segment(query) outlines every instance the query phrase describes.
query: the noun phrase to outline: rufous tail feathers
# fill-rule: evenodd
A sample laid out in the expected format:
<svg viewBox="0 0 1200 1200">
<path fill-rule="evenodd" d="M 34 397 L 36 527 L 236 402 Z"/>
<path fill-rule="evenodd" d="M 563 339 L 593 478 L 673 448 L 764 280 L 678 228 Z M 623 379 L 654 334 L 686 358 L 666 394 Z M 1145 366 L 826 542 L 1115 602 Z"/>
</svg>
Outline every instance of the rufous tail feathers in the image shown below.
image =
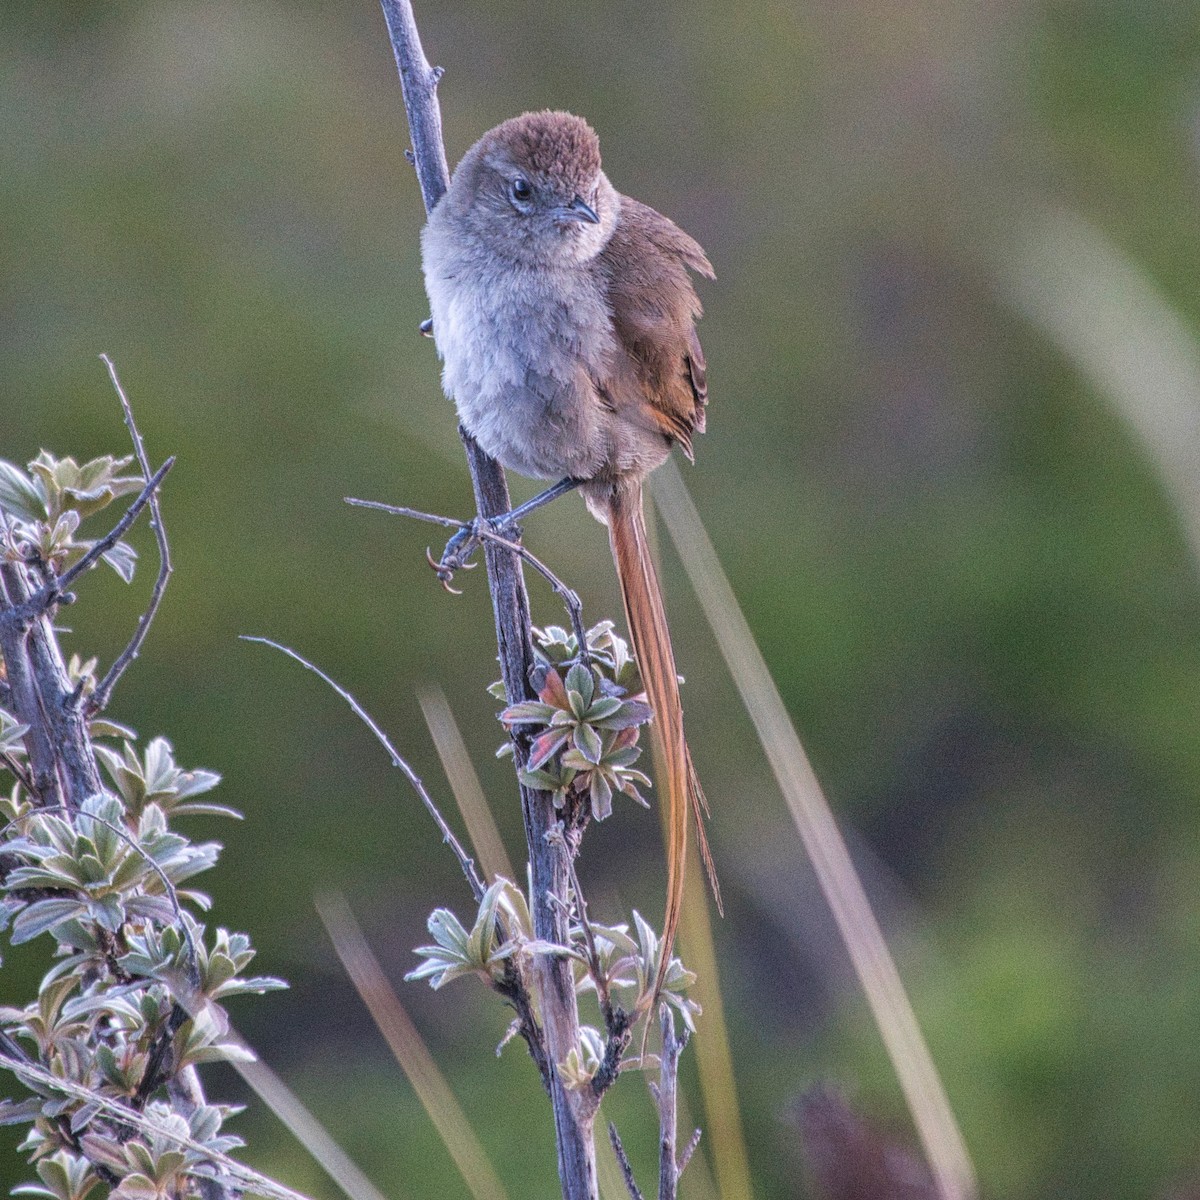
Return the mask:
<svg viewBox="0 0 1200 1200">
<path fill-rule="evenodd" d="M 660 782 L 661 802 L 667 804 L 667 893 L 660 961 L 650 1001 L 657 999 L 669 966 L 682 907 L 687 848 L 687 807 L 694 813 L 699 849 L 719 912 L 723 912 L 719 887 L 704 828 L 704 817 L 708 811 L 685 738 L 677 672 L 659 582 L 647 536 L 640 482 L 625 480 L 615 486 L 608 502 L 608 529 L 630 635 L 645 690 L 654 712 L 654 730 L 660 746 L 666 776 Z"/>
</svg>

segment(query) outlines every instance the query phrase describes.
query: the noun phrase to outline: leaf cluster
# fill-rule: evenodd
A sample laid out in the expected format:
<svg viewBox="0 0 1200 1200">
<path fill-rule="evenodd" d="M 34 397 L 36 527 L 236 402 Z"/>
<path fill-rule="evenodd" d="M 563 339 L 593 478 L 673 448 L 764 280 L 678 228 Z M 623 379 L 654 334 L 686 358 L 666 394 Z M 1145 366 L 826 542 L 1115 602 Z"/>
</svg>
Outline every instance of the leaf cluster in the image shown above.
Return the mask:
<svg viewBox="0 0 1200 1200">
<path fill-rule="evenodd" d="M 587 800 L 594 818 L 601 821 L 611 814 L 613 793 L 620 792 L 646 806 L 640 787 L 650 785 L 650 779 L 633 765 L 641 755 L 638 729 L 653 717 L 649 705 L 635 698 L 642 684 L 626 643 L 613 632 L 612 622 L 605 621 L 588 632 L 588 662 L 580 662 L 575 637 L 558 627 L 534 631 L 543 668 L 538 700 L 518 702 L 505 708 L 499 716 L 506 727 L 529 726 L 535 731 L 527 763 L 520 773 L 523 784 L 552 793 L 556 806 L 562 808 L 572 793 Z"/>
<path fill-rule="evenodd" d="M 36 561 L 49 567 L 56 574 L 72 566 L 92 548 L 94 541 L 77 536 L 81 523 L 121 496 L 140 491 L 146 481 L 139 475 L 121 474 L 133 461 L 132 457 L 101 456 L 79 465 L 73 457 L 58 459 L 43 449 L 25 470 L 0 459 L 0 511 L 7 515 L 4 555 L 11 561 Z M 137 556 L 132 546 L 120 539 L 100 556 L 128 583 L 133 577 Z"/>
</svg>

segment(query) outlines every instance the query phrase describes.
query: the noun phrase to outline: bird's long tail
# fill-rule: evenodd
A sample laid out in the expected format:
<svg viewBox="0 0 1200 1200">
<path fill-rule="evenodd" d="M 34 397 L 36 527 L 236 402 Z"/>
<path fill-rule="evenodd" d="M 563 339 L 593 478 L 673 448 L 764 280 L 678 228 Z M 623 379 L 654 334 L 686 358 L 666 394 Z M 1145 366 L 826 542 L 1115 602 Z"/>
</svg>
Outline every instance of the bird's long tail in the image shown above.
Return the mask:
<svg viewBox="0 0 1200 1200">
<path fill-rule="evenodd" d="M 667 895 L 662 934 L 661 955 L 650 1003 L 657 999 L 669 966 L 682 908 L 687 847 L 687 808 L 694 813 L 699 848 L 718 909 L 722 910 L 719 887 L 704 828 L 707 807 L 685 739 L 677 673 L 660 586 L 647 536 L 640 481 L 625 480 L 615 486 L 608 499 L 608 527 L 630 635 L 646 693 L 654 712 L 654 730 L 660 746 L 666 777 L 660 781 L 660 792 L 667 807 Z"/>
</svg>

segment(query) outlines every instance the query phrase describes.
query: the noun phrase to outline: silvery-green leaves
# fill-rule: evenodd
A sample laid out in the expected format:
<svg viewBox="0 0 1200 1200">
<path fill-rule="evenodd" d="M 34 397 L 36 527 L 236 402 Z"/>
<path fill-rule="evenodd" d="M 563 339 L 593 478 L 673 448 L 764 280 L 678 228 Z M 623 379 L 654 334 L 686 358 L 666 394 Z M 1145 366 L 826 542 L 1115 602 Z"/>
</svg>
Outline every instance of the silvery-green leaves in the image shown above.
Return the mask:
<svg viewBox="0 0 1200 1200">
<path fill-rule="evenodd" d="M 0 798 L 0 926 L 15 944 L 40 939 L 55 955 L 33 1001 L 0 1007 L 3 1066 L 23 1089 L 21 1097 L 0 1101 L 0 1124 L 25 1124 L 28 1131 L 19 1149 L 37 1169 L 38 1180 L 15 1190 L 45 1200 L 89 1200 L 96 1187 L 121 1200 L 196 1200 L 202 1178 L 214 1174 L 213 1158 L 242 1143 L 220 1129 L 231 1108 L 187 1103 L 172 1086 L 180 1072 L 197 1064 L 249 1056 L 233 1036 L 222 1004 L 231 997 L 283 987 L 277 979 L 245 975 L 254 954 L 246 935 L 207 929 L 192 914 L 209 906 L 208 898 L 184 885 L 218 860 L 217 843 L 196 843 L 170 828 L 173 818 L 197 813 L 238 815 L 200 798 L 220 782 L 215 772 L 181 769 L 167 740 L 159 736 L 139 750 L 134 731 L 83 706 L 97 688 L 97 659 L 73 654 L 67 664 L 71 701 L 83 709 L 89 737 L 72 742 L 72 753 L 93 753 L 111 785 L 80 802 L 63 803 L 54 785 L 33 772 L 26 742 L 36 709 L 14 688 L 0 687 L 11 712 L 0 710 L 0 772 L 12 785 Z M 32 591 L 80 560 L 95 544 L 79 536 L 80 524 L 119 498 L 142 491 L 144 479 L 126 472 L 133 459 L 104 457 L 81 464 L 41 452 L 26 471 L 0 460 L 0 558 L 27 573 Z M 118 541 L 103 557 L 127 581 L 137 560 L 131 547 Z M 95 746 L 95 738 L 119 739 L 121 749 Z"/>
<path fill-rule="evenodd" d="M 615 633 L 615 623 L 610 620 L 603 620 L 586 632 L 589 656 L 606 678 L 630 695 L 638 695 L 643 689 L 637 666 L 624 639 Z M 535 655 L 544 666 L 557 668 L 562 672 L 579 658 L 577 638 L 573 634 L 559 625 L 533 629 Z"/>
<path fill-rule="evenodd" d="M 604 1036 L 596 1028 L 582 1024 L 579 1029 L 579 1043 L 569 1051 L 565 1060 L 558 1065 L 560 1077 L 567 1088 L 576 1091 L 581 1091 L 589 1085 L 596 1074 L 604 1058 L 605 1052 Z"/>
<path fill-rule="evenodd" d="M 18 723 L 16 718 L 0 708 L 0 754 L 19 756 L 24 756 L 24 745 L 23 738 L 29 727 Z"/>
<path fill-rule="evenodd" d="M 146 1119 L 137 1136 L 126 1140 L 104 1138 L 92 1131 L 82 1139 L 82 1145 L 92 1159 L 116 1175 L 122 1181 L 110 1196 L 124 1200 L 164 1200 L 192 1194 L 195 1190 L 190 1177 L 212 1173 L 210 1154 L 223 1154 L 243 1144 L 240 1138 L 220 1132 L 223 1120 L 235 1110 L 225 1106 L 203 1105 L 185 1117 L 157 1101 L 146 1107 Z"/>
<path fill-rule="evenodd" d="M 58 459 L 43 450 L 28 466 L 28 473 L 0 459 L 0 508 L 9 516 L 13 534 L 6 549 L 10 556 L 24 558 L 32 554 L 58 572 L 74 564 L 94 543 L 76 536 L 81 522 L 123 495 L 139 492 L 146 482 L 139 476 L 120 473 L 133 462 L 132 458 L 99 457 L 81 465 L 72 458 Z M 118 541 L 102 557 L 127 583 L 133 576 L 137 553 L 127 543 Z"/>
<path fill-rule="evenodd" d="M 426 960 L 404 977 L 410 981 L 428 978 L 435 991 L 456 978 L 474 975 L 488 982 L 498 982 L 507 969 L 507 961 L 515 955 L 542 952 L 568 952 L 563 948 L 534 939 L 526 898 L 511 881 L 500 877 L 485 891 L 470 931 L 449 909 L 439 908 L 430 915 L 427 926 L 435 944 L 415 948 L 415 952 Z"/>
<path fill-rule="evenodd" d="M 86 1158 L 64 1150 L 53 1154 L 37 1163 L 36 1169 L 41 1183 L 22 1185 L 12 1189 L 12 1194 L 38 1197 L 44 1200 L 84 1200 L 101 1182 L 92 1165 Z"/>
<path fill-rule="evenodd" d="M 147 805 L 154 804 L 166 814 L 175 816 L 199 814 L 221 815 L 241 819 L 235 810 L 217 804 L 189 802 L 191 797 L 210 791 L 220 782 L 220 775 L 204 770 L 184 771 L 176 765 L 171 744 L 163 737 L 156 737 L 147 746 L 144 758 L 140 758 L 132 745 L 127 740 L 122 754 L 106 746 L 96 746 L 96 754 L 119 792 L 131 816 L 140 817 Z"/>
<path fill-rule="evenodd" d="M 144 810 L 137 822 L 129 826 L 120 799 L 100 793 L 85 800 L 78 814 L 32 813 L 21 823 L 26 831 L 3 842 L 4 852 L 19 863 L 6 874 L 2 887 L 10 906 L 21 904 L 12 922 L 11 941 L 22 943 L 51 930 L 61 941 L 77 949 L 92 950 L 98 941 L 93 926 L 114 935 L 128 922 L 152 921 L 169 923 L 175 920 L 175 909 L 167 894 L 167 884 L 176 885 L 214 864 L 220 848 L 214 843 L 194 844 L 167 829 L 165 815 L 154 805 Z M 205 897 L 192 892 L 188 897 L 207 904 Z"/>
<path fill-rule="evenodd" d="M 120 968 L 131 976 L 161 980 L 177 988 L 194 972 L 197 992 L 211 1000 L 217 1001 L 244 994 L 259 994 L 287 987 L 284 982 L 273 977 L 243 977 L 242 973 L 256 955 L 247 936 L 218 928 L 211 949 L 204 944 L 205 926 L 184 913 L 184 925 L 190 936 L 190 944 L 179 924 L 158 928 L 149 925 L 139 932 L 129 932 L 126 939 L 129 950 L 118 958 Z"/>
<path fill-rule="evenodd" d="M 598 956 L 598 975 L 610 992 L 630 991 L 635 1001 L 649 993 L 657 976 L 661 952 L 661 941 L 653 928 L 634 909 L 633 916 L 637 938 L 631 936 L 627 925 L 606 926 L 593 923 L 590 928 Z M 695 1031 L 694 1019 L 702 1010 L 698 1003 L 683 994 L 696 980 L 695 974 L 685 968 L 679 957 L 672 957 L 658 997 L 677 1009 L 689 1030 Z M 593 968 L 577 973 L 577 989 L 580 993 L 597 989 L 597 981 Z"/>
<path fill-rule="evenodd" d="M 572 790 L 589 799 L 592 814 L 600 821 L 611 813 L 613 792 L 623 792 L 645 805 L 639 786 L 649 786 L 648 778 L 632 766 L 640 754 L 637 728 L 650 720 L 653 711 L 643 702 L 628 698 L 625 689 L 606 674 L 602 663 L 597 658 L 590 667 L 576 662 L 561 675 L 558 667 L 548 667 L 538 699 L 510 705 L 500 715 L 507 727 L 526 725 L 540 729 L 531 744 L 529 759 L 520 777 L 526 785 L 551 792 L 560 806 Z M 625 664 L 620 670 L 628 676 L 628 660 L 616 655 L 613 660 Z"/>
</svg>

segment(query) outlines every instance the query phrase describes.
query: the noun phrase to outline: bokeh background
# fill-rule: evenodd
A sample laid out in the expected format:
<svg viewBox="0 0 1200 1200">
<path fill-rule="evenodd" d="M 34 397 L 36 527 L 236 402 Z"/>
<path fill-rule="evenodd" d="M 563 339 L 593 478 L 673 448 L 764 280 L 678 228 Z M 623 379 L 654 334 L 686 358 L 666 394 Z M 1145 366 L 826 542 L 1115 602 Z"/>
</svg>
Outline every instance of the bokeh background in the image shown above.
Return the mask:
<svg viewBox="0 0 1200 1200">
<path fill-rule="evenodd" d="M 418 9 L 429 57 L 447 68 L 441 99 L 452 162 L 488 126 L 527 107 L 567 107 L 592 119 L 616 185 L 672 215 L 706 246 L 718 270 L 702 328 L 713 386 L 708 433 L 686 478 L 880 910 L 989 1198 L 1166 1196 L 1200 1169 L 1200 591 L 1194 497 L 1200 258 L 1200 43 L 1194 6 L 1181 0 L 701 2 L 450 0 Z M 421 809 L 350 714 L 309 675 L 237 634 L 270 634 L 312 656 L 355 691 L 449 804 L 414 691 L 434 682 L 448 694 L 513 854 L 521 825 L 487 685 L 496 672 L 486 586 L 476 575 L 457 600 L 438 589 L 422 559 L 430 531 L 343 505 L 350 493 L 464 514 L 471 495 L 450 408 L 440 394 L 419 274 L 420 208 L 391 53 L 373 3 L 10 0 L 0 11 L 0 458 L 125 451 L 119 411 L 96 354 L 114 355 L 155 458 L 178 454 L 164 502 L 177 568 L 162 614 L 113 709 L 145 737 L 165 732 L 185 764 L 218 769 L 244 824 L 193 823 L 228 846 L 209 883 L 217 922 L 252 933 L 263 969 L 290 979 L 290 993 L 236 1003 L 239 1025 L 390 1197 L 465 1197 L 466 1189 L 338 967 L 311 902 L 318 889 L 344 892 L 514 1196 L 556 1196 L 547 1108 L 521 1048 L 493 1056 L 507 1016 L 480 987 L 402 984 L 434 904 L 469 910 L 465 888 Z M 665 573 L 696 752 L 730 913 L 715 931 L 756 1195 L 807 1195 L 792 1109 L 805 1088 L 827 1080 L 905 1138 L 903 1103 L 782 803 L 678 563 L 664 544 Z M 655 816 L 625 806 L 588 840 L 583 875 L 602 918 L 661 910 L 661 849 Z M 581 591 L 591 620 L 619 611 L 605 539 L 576 499 L 529 522 L 527 541 Z M 67 647 L 112 659 L 148 590 L 152 548 L 141 530 L 145 567 L 131 590 L 97 573 L 82 588 Z M 335 1189 L 256 1104 L 239 1122 L 249 1160 L 322 1200 Z M 641 1171 L 653 1155 L 649 1102 L 634 1079 L 611 1102 Z M 42 967 L 37 944 L 0 972 L 3 1000 L 25 998 Z M 533 582 L 535 617 L 560 620 L 552 596 Z M 24 1177 L 9 1138 L 0 1155 L 8 1182 Z M 215 1072 L 213 1095 L 242 1096 L 237 1080 Z"/>
</svg>

